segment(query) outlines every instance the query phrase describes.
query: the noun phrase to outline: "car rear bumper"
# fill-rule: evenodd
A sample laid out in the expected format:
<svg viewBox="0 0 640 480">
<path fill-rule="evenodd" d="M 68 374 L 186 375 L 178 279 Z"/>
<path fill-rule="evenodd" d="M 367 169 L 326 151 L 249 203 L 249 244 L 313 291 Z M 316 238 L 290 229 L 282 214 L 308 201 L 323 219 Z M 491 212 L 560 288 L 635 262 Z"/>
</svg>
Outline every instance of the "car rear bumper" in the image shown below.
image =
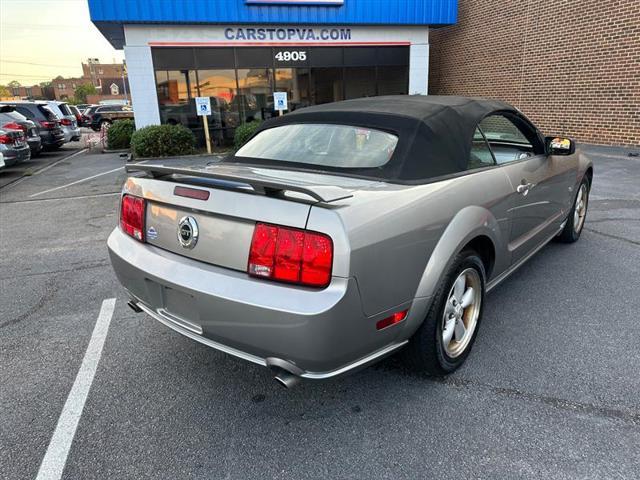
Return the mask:
<svg viewBox="0 0 640 480">
<path fill-rule="evenodd" d="M 79 127 L 76 127 L 71 129 L 71 141 L 79 141 L 81 138 L 81 131 Z"/>
<path fill-rule="evenodd" d="M 40 137 L 42 142 L 42 146 L 46 148 L 52 147 L 56 147 L 60 146 L 65 143 L 65 139 L 63 131 L 61 129 L 53 130 L 48 130 L 40 129 Z"/>
<path fill-rule="evenodd" d="M 251 278 L 245 273 L 214 266 L 183 257 L 146 244 L 139 243 L 116 228 L 109 237 L 108 246 L 112 264 L 118 278 L 130 294 L 135 305 L 157 320 L 176 331 L 203 344 L 260 365 L 281 368 L 303 378 L 320 379 L 332 377 L 365 365 L 403 346 L 406 342 L 402 323 L 378 332 L 376 322 L 395 311 L 411 308 L 410 301 L 391 310 L 369 318 L 364 315 L 357 283 L 353 278 L 334 277 L 329 287 L 321 291 L 284 285 Z"/>
<path fill-rule="evenodd" d="M 75 131 L 76 130 L 71 127 L 66 126 L 62 126 L 62 131 L 64 135 L 64 143 L 68 143 L 71 142 L 75 135 Z"/>
<path fill-rule="evenodd" d="M 37 137 L 32 137 L 28 138 L 28 144 L 32 155 L 39 153 L 42 149 L 42 142 L 39 136 Z"/>
<path fill-rule="evenodd" d="M 1 150 L 6 166 L 11 166 L 21 162 L 26 161 L 30 159 L 31 153 L 29 146 L 25 142 L 24 146 L 17 148 L 4 148 Z"/>
</svg>

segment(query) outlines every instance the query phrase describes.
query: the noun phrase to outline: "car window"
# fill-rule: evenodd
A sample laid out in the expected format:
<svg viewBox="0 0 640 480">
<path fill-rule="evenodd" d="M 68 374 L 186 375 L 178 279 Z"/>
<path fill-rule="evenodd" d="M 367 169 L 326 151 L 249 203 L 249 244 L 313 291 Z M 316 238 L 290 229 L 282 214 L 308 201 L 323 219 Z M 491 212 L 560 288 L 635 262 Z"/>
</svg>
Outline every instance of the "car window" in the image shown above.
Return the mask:
<svg viewBox="0 0 640 480">
<path fill-rule="evenodd" d="M 482 120 L 479 125 L 480 130 L 485 136 L 494 155 L 495 159 L 498 164 L 506 163 L 523 159 L 543 152 L 536 137 L 537 133 L 534 131 L 527 131 L 527 125 L 521 120 L 513 118 L 513 119 L 501 114 L 495 114 L 487 117 Z"/>
<path fill-rule="evenodd" d="M 473 139 L 470 154 L 470 156 L 467 168 L 468 170 L 490 166 L 492 166 L 496 164 L 492 153 L 482 132 L 477 127 Z"/>
<path fill-rule="evenodd" d="M 22 114 L 19 111 L 15 110 L 17 111 L 6 112 L 5 114 L 9 117 L 13 119 L 15 121 L 19 121 L 24 122 L 22 121 L 28 120 L 28 117 Z"/>
<path fill-rule="evenodd" d="M 70 109 L 68 105 L 64 104 L 63 104 L 58 105 L 58 106 L 63 114 L 66 115 L 73 115 L 73 113 Z"/>
<path fill-rule="evenodd" d="M 374 168 L 383 166 L 390 160 L 398 142 L 398 136 L 382 131 L 360 127 L 344 125 L 312 124 L 291 124 L 262 130 L 237 152 L 236 156 L 339 168 Z"/>
<path fill-rule="evenodd" d="M 15 108 L 16 111 L 24 116 L 29 119 L 31 119 L 35 118 L 35 115 L 30 111 L 28 107 L 25 107 L 17 105 Z"/>
<path fill-rule="evenodd" d="M 39 110 L 40 110 L 47 120 L 52 121 L 59 120 L 59 118 L 49 107 L 42 105 L 38 105 Z"/>
</svg>

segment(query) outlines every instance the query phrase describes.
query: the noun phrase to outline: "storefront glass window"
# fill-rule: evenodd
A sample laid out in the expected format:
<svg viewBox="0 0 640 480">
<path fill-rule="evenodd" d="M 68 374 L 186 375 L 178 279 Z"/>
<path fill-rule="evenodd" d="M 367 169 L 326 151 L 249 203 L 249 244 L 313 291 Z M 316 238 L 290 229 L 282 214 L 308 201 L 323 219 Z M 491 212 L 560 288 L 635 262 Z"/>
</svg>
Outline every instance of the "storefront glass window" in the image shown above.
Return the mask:
<svg viewBox="0 0 640 480">
<path fill-rule="evenodd" d="M 237 87 L 236 74 L 234 69 L 221 69 L 217 70 L 198 70 L 198 88 L 201 96 L 210 98 L 212 113 L 208 119 L 210 134 L 213 141 L 216 145 L 224 145 L 232 142 L 235 128 L 239 125 L 239 115 L 237 102 L 234 101 L 237 95 Z"/>
<path fill-rule="evenodd" d="M 193 130 L 200 145 L 205 145 L 202 119 L 195 114 L 195 96 L 210 96 L 213 113 L 208 118 L 210 135 L 216 145 L 232 144 L 235 129 L 239 124 L 257 119 L 263 120 L 274 115 L 273 91 L 284 91 L 288 93 L 289 112 L 305 106 L 376 95 L 406 94 L 408 90 L 409 68 L 409 48 L 404 46 L 392 47 L 343 47 L 338 46 L 299 48 L 244 47 L 238 48 L 198 47 L 165 47 L 152 49 L 161 123 L 181 124 Z"/>
<path fill-rule="evenodd" d="M 197 116 L 195 112 L 195 100 L 192 99 L 197 95 L 197 85 L 195 71 L 191 70 L 177 70 L 173 71 L 156 71 L 156 80 L 161 121 L 162 123 L 175 124 L 181 124 L 191 128 L 199 128 L 199 124 Z"/>
<path fill-rule="evenodd" d="M 283 92 L 288 92 L 288 101 L 290 110 L 294 110 L 300 108 L 310 105 L 309 90 L 310 85 L 309 78 L 309 69 L 305 68 L 285 68 L 285 69 L 275 69 L 275 91 Z"/>
<path fill-rule="evenodd" d="M 312 88 L 312 93 L 311 97 L 313 104 L 320 104 L 343 100 L 344 98 L 343 68 L 311 68 Z"/>
<path fill-rule="evenodd" d="M 345 69 L 345 95 L 346 99 L 350 99 L 357 98 L 375 96 L 376 94 L 376 67 L 349 67 Z"/>
<path fill-rule="evenodd" d="M 378 67 L 377 77 L 378 95 L 395 95 L 406 94 L 408 90 L 409 74 L 408 66 L 390 66 L 388 67 Z"/>
<path fill-rule="evenodd" d="M 271 74 L 271 69 L 257 68 L 253 69 L 237 69 L 238 83 L 238 94 L 232 101 L 232 107 L 240 113 L 241 122 L 249 122 L 255 119 L 265 119 L 271 116 L 273 108 L 273 93 Z"/>
</svg>

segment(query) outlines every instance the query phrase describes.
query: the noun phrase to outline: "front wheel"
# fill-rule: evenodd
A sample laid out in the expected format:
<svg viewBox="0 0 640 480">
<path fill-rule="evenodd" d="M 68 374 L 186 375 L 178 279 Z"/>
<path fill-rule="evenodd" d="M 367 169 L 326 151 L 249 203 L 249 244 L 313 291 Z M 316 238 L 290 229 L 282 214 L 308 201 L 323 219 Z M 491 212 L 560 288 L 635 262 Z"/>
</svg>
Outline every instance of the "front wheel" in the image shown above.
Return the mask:
<svg viewBox="0 0 640 480">
<path fill-rule="evenodd" d="M 589 180 L 585 177 L 580 184 L 572 209 L 568 217 L 564 228 L 557 238 L 560 242 L 567 243 L 571 243 L 575 242 L 579 239 L 585 223 L 588 206 L 590 186 L 589 184 Z"/>
<path fill-rule="evenodd" d="M 451 373 L 463 364 L 469 354 L 480 324 L 485 293 L 485 269 L 482 261 L 475 251 L 463 251 L 455 257 L 433 301 L 427 317 L 411 339 L 405 351 L 405 357 L 409 365 L 418 370 L 433 375 L 441 376 Z"/>
</svg>

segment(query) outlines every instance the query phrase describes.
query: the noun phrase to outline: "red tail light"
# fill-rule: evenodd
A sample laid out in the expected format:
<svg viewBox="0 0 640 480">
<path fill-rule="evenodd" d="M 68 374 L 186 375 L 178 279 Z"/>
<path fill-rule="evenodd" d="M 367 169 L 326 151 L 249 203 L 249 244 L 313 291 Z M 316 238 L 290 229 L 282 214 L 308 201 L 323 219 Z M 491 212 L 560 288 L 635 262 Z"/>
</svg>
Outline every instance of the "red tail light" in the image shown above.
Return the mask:
<svg viewBox="0 0 640 480">
<path fill-rule="evenodd" d="M 13 144 L 15 140 L 10 135 L 6 134 L 0 134 L 0 144 Z"/>
<path fill-rule="evenodd" d="M 66 126 L 71 126 L 72 124 L 71 120 L 70 120 L 66 118 L 62 118 L 61 120 L 60 118 L 60 124 Z"/>
<path fill-rule="evenodd" d="M 325 287 L 330 283 L 333 258 L 333 244 L 331 238 L 324 234 L 280 226 L 257 223 L 254 232 L 249 255 L 248 273 L 253 276 L 286 282 L 316 287 Z"/>
<path fill-rule="evenodd" d="M 123 231 L 134 238 L 144 243 L 145 206 L 145 200 L 142 198 L 129 195 L 123 195 L 121 202 L 120 224 Z"/>
<path fill-rule="evenodd" d="M 15 122 L 11 122 L 6 124 L 1 128 L 7 129 L 23 131 L 25 133 L 27 133 L 27 128 L 26 126 L 22 126 L 18 124 Z"/>
<path fill-rule="evenodd" d="M 56 122 L 50 121 L 45 121 L 41 120 L 40 123 L 43 128 L 47 129 L 51 129 L 55 128 L 56 124 Z"/>
</svg>

